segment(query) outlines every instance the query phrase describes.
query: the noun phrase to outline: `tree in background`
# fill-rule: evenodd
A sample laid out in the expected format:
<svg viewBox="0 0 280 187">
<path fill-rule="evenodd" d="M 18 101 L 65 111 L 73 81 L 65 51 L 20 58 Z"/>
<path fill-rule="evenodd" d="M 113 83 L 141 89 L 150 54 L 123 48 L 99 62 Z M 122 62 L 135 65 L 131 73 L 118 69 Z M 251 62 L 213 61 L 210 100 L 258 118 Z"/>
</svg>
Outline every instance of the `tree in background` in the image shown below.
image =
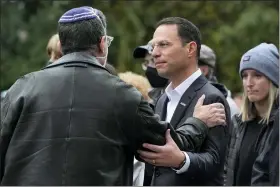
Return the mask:
<svg viewBox="0 0 280 187">
<path fill-rule="evenodd" d="M 70 1 L 46 1 L 30 0 L 28 1 L 1 1 L 1 62 L 0 73 L 1 79 L 0 90 L 8 89 L 19 77 L 27 73 L 38 70 L 44 66 L 47 60 L 46 46 L 49 38 L 56 32 L 58 19 L 65 11 L 74 7 L 83 6 L 88 5 L 102 10 L 107 17 L 108 25 L 108 34 L 115 37 L 110 49 L 108 61 L 116 67 L 120 71 L 133 71 L 141 74 L 143 73 L 139 63 L 135 63 L 132 54 L 134 48 L 139 45 L 146 44 L 152 37 L 155 23 L 164 17 L 175 16 L 183 17 L 191 21 L 198 26 L 202 34 L 202 41 L 215 50 L 217 57 L 217 75 L 220 82 L 223 83 L 234 92 L 241 91 L 241 80 L 238 74 L 239 62 L 242 54 L 250 48 L 264 41 L 273 43 L 278 46 L 279 36 L 279 5 L 277 0 L 271 1 L 200 1 L 115 1 L 111 0 L 105 1 L 88 0 Z"/>
</svg>

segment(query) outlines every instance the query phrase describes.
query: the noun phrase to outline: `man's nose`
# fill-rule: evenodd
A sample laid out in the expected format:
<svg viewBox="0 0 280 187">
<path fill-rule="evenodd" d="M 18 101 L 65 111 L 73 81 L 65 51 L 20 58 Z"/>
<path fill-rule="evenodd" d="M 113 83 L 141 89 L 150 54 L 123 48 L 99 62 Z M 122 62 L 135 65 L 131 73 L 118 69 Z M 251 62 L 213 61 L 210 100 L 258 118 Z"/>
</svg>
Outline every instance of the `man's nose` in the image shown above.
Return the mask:
<svg viewBox="0 0 280 187">
<path fill-rule="evenodd" d="M 156 57 L 160 56 L 160 51 L 157 46 L 155 46 L 152 51 L 152 54 L 151 54 L 153 58 L 158 58 Z"/>
</svg>

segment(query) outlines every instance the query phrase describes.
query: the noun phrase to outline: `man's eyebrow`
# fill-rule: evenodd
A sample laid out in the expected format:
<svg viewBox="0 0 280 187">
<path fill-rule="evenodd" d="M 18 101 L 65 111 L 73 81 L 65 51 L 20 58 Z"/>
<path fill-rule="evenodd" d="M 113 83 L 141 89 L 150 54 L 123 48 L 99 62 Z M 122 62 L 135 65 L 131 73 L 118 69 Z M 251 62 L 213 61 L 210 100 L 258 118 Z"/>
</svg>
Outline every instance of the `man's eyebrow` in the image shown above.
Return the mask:
<svg viewBox="0 0 280 187">
<path fill-rule="evenodd" d="M 160 40 L 157 42 L 170 42 L 168 40 L 164 39 Z"/>
<path fill-rule="evenodd" d="M 161 40 L 159 40 L 151 42 L 151 45 L 153 45 L 157 43 L 164 43 L 162 42 L 170 43 L 170 41 L 163 39 Z"/>
</svg>

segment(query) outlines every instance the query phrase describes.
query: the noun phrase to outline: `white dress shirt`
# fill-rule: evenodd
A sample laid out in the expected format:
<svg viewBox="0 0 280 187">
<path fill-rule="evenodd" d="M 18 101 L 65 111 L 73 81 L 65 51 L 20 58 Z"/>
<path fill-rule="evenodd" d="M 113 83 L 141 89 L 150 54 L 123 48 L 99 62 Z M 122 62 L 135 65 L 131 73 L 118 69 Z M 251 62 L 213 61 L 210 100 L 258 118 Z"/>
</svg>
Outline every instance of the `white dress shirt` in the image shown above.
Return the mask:
<svg viewBox="0 0 280 187">
<path fill-rule="evenodd" d="M 166 87 L 165 92 L 169 100 L 168 104 L 167 105 L 166 117 L 166 121 L 170 123 L 170 122 L 182 96 L 185 92 L 190 86 L 202 73 L 200 69 L 198 69 L 198 70 L 185 80 L 179 85 L 175 88 L 172 88 L 171 83 Z M 176 173 L 179 174 L 184 172 L 187 171 L 188 168 L 190 164 L 190 160 L 189 157 L 185 151 L 184 153 L 186 158 L 186 162 L 183 167 L 179 170 L 176 170 Z"/>
<path fill-rule="evenodd" d="M 145 167 L 145 163 L 139 161 L 134 158 L 133 173 L 133 186 L 143 186 L 144 178 Z"/>
</svg>

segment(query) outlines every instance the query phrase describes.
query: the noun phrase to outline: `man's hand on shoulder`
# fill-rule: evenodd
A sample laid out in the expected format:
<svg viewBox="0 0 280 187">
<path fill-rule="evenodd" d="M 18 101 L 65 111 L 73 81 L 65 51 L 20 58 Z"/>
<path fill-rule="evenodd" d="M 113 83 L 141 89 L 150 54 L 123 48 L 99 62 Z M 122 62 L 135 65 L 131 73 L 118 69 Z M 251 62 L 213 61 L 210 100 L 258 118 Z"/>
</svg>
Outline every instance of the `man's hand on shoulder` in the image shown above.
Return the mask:
<svg viewBox="0 0 280 187">
<path fill-rule="evenodd" d="M 170 130 L 168 129 L 165 136 L 166 138 L 166 144 L 162 146 L 161 146 L 145 143 L 143 145 L 144 148 L 148 149 L 148 151 L 140 150 L 138 150 L 141 159 L 142 159 L 146 162 L 156 166 L 162 166 L 167 167 L 178 168 L 183 164 L 181 163 L 185 160 L 185 156 L 183 152 L 181 151 L 172 138 L 170 134 Z"/>
<path fill-rule="evenodd" d="M 214 103 L 207 105 L 203 105 L 204 99 L 205 99 L 205 95 L 202 95 L 198 100 L 195 106 L 193 116 L 194 117 L 201 120 L 202 121 L 210 128 L 219 125 L 226 125 L 226 119 L 225 110 L 224 106 L 220 103 Z"/>
</svg>

